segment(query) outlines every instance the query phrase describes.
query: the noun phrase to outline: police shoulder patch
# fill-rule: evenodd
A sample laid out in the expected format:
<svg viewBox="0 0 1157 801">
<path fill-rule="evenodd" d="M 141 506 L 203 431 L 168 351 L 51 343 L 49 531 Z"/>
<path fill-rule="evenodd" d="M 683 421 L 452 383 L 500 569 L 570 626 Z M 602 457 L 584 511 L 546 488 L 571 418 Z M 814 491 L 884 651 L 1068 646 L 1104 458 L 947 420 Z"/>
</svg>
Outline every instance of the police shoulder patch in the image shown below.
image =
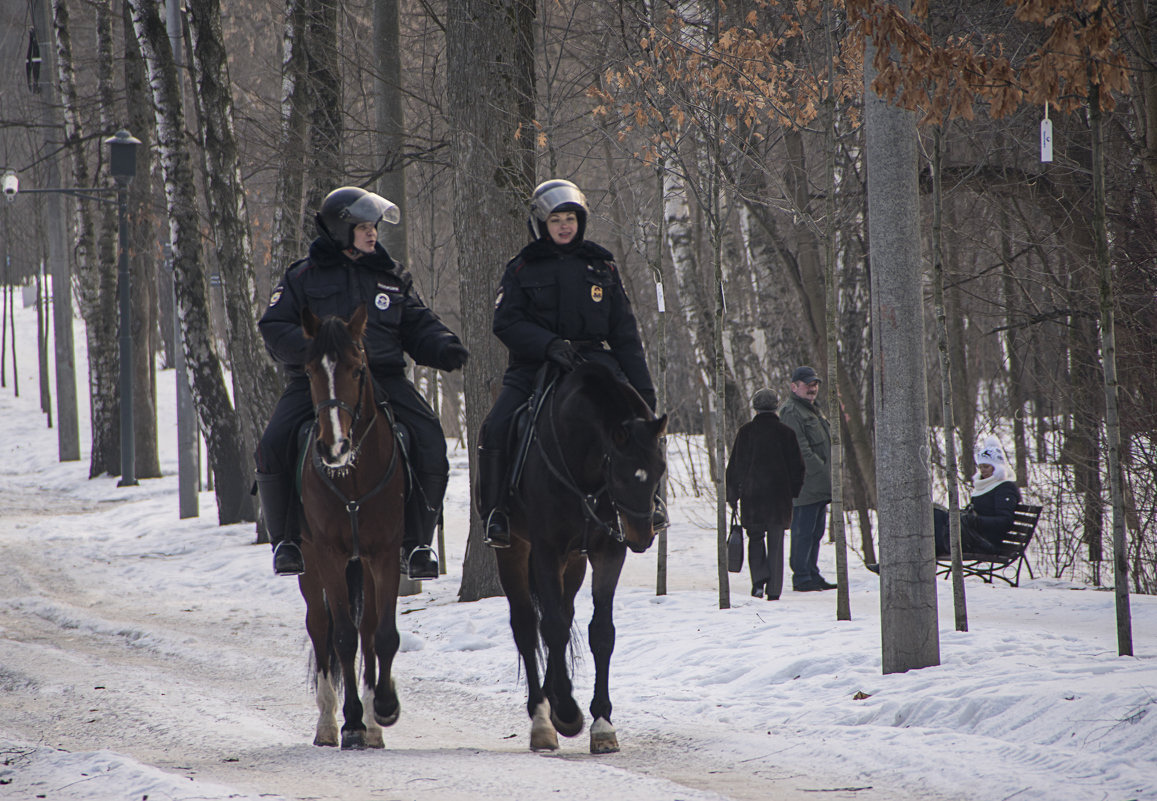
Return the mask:
<svg viewBox="0 0 1157 801">
<path fill-rule="evenodd" d="M 277 304 L 281 297 L 284 291 L 282 287 L 278 286 L 272 294 L 269 302 L 269 306 L 271 307 Z"/>
<path fill-rule="evenodd" d="M 494 304 L 494 308 L 497 309 L 500 305 L 503 299 L 504 294 L 504 290 L 501 286 L 497 293 L 496 298 Z"/>
</svg>

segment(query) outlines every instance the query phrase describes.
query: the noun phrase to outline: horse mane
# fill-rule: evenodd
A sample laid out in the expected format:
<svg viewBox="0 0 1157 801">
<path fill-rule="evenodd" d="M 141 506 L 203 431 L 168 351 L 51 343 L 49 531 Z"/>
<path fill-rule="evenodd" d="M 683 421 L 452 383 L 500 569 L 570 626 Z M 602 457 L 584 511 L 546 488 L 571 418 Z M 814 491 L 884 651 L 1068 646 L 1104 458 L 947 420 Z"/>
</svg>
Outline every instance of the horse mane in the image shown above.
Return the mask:
<svg viewBox="0 0 1157 801">
<path fill-rule="evenodd" d="M 307 339 L 307 345 L 306 361 L 311 362 L 328 354 L 341 354 L 356 348 L 356 344 L 353 339 L 344 320 L 336 316 L 328 316 L 321 321 L 312 340 Z"/>
<path fill-rule="evenodd" d="M 567 383 L 576 385 L 576 391 L 586 396 L 594 407 L 603 413 L 608 424 L 616 424 L 632 418 L 652 419 L 654 414 L 630 384 L 619 380 L 607 365 L 588 360 L 579 366 L 567 376 Z"/>
</svg>

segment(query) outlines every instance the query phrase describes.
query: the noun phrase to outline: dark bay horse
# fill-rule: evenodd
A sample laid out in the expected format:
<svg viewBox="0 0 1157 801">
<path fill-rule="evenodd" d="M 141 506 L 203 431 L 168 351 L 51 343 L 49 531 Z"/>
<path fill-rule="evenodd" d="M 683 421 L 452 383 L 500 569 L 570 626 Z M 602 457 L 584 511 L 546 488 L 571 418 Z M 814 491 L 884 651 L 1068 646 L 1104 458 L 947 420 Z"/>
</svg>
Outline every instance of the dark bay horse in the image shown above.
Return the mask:
<svg viewBox="0 0 1157 801">
<path fill-rule="evenodd" d="M 657 419 L 638 394 L 603 365 L 588 362 L 560 378 L 547 394 L 534 424 L 535 434 L 511 506 L 512 547 L 496 551 L 500 579 L 509 603 L 512 632 L 526 672 L 528 688 L 527 710 L 532 720 L 530 749 L 558 749 L 558 732 L 571 738 L 582 731 L 585 719 L 573 697 L 567 654 L 575 612 L 574 601 L 590 562 L 593 613 L 587 633 L 595 664 L 595 684 L 591 706 L 590 751 L 595 754 L 619 751 L 609 692 L 609 667 L 614 646 L 613 599 L 627 550 L 643 553 L 653 542 L 652 511 L 656 489 L 666 465 L 660 438 L 665 434 L 666 416 Z M 539 676 L 539 632 L 545 645 L 545 671 Z"/>
<path fill-rule="evenodd" d="M 400 550 L 403 532 L 404 474 L 390 416 L 375 403 L 373 384 L 362 343 L 367 317 L 364 304 L 347 321 L 333 316 L 320 320 L 308 309 L 303 316 L 303 328 L 308 344 L 306 364 L 316 414 L 300 483 L 305 523 L 302 542 L 306 568 L 298 583 L 307 607 L 306 624 L 312 644 L 319 715 L 314 745 L 338 746 L 337 705 L 339 692 L 344 691 L 341 748 L 383 748 L 382 727 L 395 723 L 401 710 L 390 671 L 400 641 L 395 618 L 400 571 Z M 359 699 L 355 660 L 361 642 L 363 698 Z"/>
</svg>

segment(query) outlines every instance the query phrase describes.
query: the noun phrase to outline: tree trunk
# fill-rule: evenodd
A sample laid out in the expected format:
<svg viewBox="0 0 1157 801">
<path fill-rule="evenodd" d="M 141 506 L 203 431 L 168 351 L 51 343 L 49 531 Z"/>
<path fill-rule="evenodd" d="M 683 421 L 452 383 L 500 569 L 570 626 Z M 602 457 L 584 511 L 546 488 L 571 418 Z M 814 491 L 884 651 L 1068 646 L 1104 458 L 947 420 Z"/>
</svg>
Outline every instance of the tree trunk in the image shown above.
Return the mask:
<svg viewBox="0 0 1157 801">
<path fill-rule="evenodd" d="M 158 312 L 157 267 L 159 262 L 151 206 L 153 193 L 151 145 L 152 120 L 148 114 L 149 102 L 144 70 L 127 7 L 122 7 L 121 22 L 124 29 L 125 49 L 124 72 L 128 130 L 141 141 L 136 153 L 136 173 L 128 190 L 129 269 L 132 292 L 133 381 L 134 469 L 136 478 L 161 478 L 157 436 L 156 358 L 158 353 Z M 113 100 L 111 73 L 114 63 L 111 57 L 112 39 L 110 34 L 108 48 L 109 98 L 102 102 L 101 112 L 105 130 L 110 131 L 118 127 Z M 111 14 L 108 29 L 111 35 Z M 104 61 L 102 48 L 101 70 Z"/>
<path fill-rule="evenodd" d="M 256 310 L 264 306 L 265 292 L 258 294 L 254 274 L 249 220 L 234 128 L 232 91 L 224 46 L 218 0 L 187 0 L 193 48 L 195 93 L 203 125 L 203 152 L 210 222 L 216 244 L 217 262 L 225 289 L 223 293 L 228 324 L 227 339 L 232 369 L 233 397 L 241 428 L 243 454 L 252 455 L 272 411 L 282 382 L 266 352 L 256 325 Z M 254 462 L 248 457 L 243 464 L 252 472 Z"/>
<path fill-rule="evenodd" d="M 248 492 L 252 474 L 243 467 L 249 461 L 241 446 L 241 427 L 226 390 L 221 364 L 214 349 L 206 278 L 201 266 L 200 233 L 191 160 L 184 137 L 185 124 L 176 69 L 167 32 L 154 4 L 145 0 L 129 0 L 135 29 L 149 73 L 172 240 L 177 310 L 184 325 L 184 349 L 195 408 L 199 415 L 214 479 L 219 521 L 222 525 L 254 520 L 253 502 Z"/>
<path fill-rule="evenodd" d="M 89 477 L 120 474 L 120 420 L 118 410 L 119 353 L 117 347 L 116 270 L 115 250 L 109 247 L 116 234 L 115 212 L 106 205 L 98 207 L 104 210 L 104 236 L 100 241 L 105 247 L 100 248 L 91 209 L 92 199 L 76 199 L 74 207 L 76 237 L 74 250 L 80 311 L 86 322 L 86 335 L 89 364 L 91 443 Z M 65 0 L 53 0 L 59 80 L 65 127 L 66 146 L 72 162 L 72 184 L 85 189 L 93 184 L 81 143 L 84 138 L 79 113 L 79 103 L 73 63 L 69 8 Z M 54 279 L 54 290 L 59 304 L 63 299 Z"/>
<path fill-rule="evenodd" d="M 305 48 L 306 4 L 309 0 L 287 0 L 286 20 L 283 42 L 281 121 L 278 158 L 280 162 L 277 178 L 271 252 L 271 284 L 276 284 L 287 267 L 305 251 L 306 231 L 311 229 L 304 208 L 304 163 L 310 99 L 307 82 Z"/>
<path fill-rule="evenodd" d="M 960 520 L 955 418 L 952 388 L 952 369 L 944 297 L 944 271 L 942 225 L 943 199 L 941 177 L 941 160 L 942 150 L 941 131 L 938 125 L 934 131 L 932 157 L 933 203 L 933 227 L 932 236 L 933 258 L 933 289 L 936 320 L 936 337 L 941 379 L 941 398 L 945 449 L 951 553 L 951 565 L 956 631 L 968 631 L 966 594 L 962 564 L 962 549 L 960 537 Z"/>
<path fill-rule="evenodd" d="M 1105 188 L 1105 166 L 1100 85 L 1090 80 L 1089 121 L 1092 137 L 1092 165 L 1094 205 L 1092 221 L 1096 261 L 1099 279 L 1099 300 L 1104 393 L 1106 401 L 1105 414 L 1108 471 L 1110 480 L 1115 599 L 1117 616 L 1118 655 L 1133 656 L 1133 647 L 1128 579 L 1129 573 L 1126 543 L 1121 450 L 1121 431 L 1118 401 L 1117 358 L 1112 270 L 1109 256 Z"/>
<path fill-rule="evenodd" d="M 80 451 L 73 322 L 72 270 L 65 250 L 69 236 L 63 195 L 54 192 L 45 197 L 46 258 L 52 281 L 54 359 L 56 384 L 58 455 L 60 461 L 80 461 Z M 38 43 L 44 63 L 36 88 L 40 98 L 39 109 L 45 136 L 41 155 L 45 166 L 44 173 L 46 187 L 62 186 L 58 149 L 59 143 L 51 141 L 49 132 L 61 128 L 64 121 L 56 101 L 57 83 L 62 80 L 56 46 L 51 33 L 51 0 L 31 0 L 33 19 L 40 39 Z"/>
<path fill-rule="evenodd" d="M 454 215 L 459 264 L 462 335 L 471 355 L 464 372 L 467 429 L 472 479 L 476 476 L 476 445 L 480 427 L 499 385 L 505 362 L 505 352 L 491 332 L 493 303 L 502 267 L 525 243 L 526 203 L 534 184 L 532 139 L 517 132 L 532 130 L 534 86 L 533 55 L 535 6 L 533 0 L 461 0 L 450 4 L 446 18 L 448 103 L 454 163 Z M 502 594 L 492 550 L 482 543 L 482 522 L 473 510 L 459 595 L 463 602 Z"/>
<path fill-rule="evenodd" d="M 307 6 L 304 48 L 310 113 L 307 118 L 309 151 L 308 162 L 308 187 L 305 206 L 307 211 L 319 209 L 326 194 L 345 183 L 342 154 L 344 95 L 340 65 L 341 56 L 338 44 L 338 0 L 306 0 Z"/>
<path fill-rule="evenodd" d="M 377 122 L 376 146 L 381 174 L 378 183 L 378 192 L 398 206 L 401 214 L 401 224 L 394 226 L 385 226 L 381 236 L 381 241 L 393 258 L 405 264 L 409 263 L 407 232 L 408 225 L 404 162 L 405 122 L 401 81 L 401 46 L 399 20 L 399 0 L 374 0 L 375 59 L 377 66 L 375 85 L 375 102 Z"/>
<path fill-rule="evenodd" d="M 882 668 L 885 675 L 940 663 L 933 545 L 930 480 L 922 459 L 928 440 L 926 384 L 923 355 L 923 302 L 921 276 L 915 115 L 890 106 L 872 90 L 874 46 L 869 42 L 865 56 L 865 119 L 871 261 L 873 349 L 877 444 L 877 484 L 880 530 Z"/>
</svg>

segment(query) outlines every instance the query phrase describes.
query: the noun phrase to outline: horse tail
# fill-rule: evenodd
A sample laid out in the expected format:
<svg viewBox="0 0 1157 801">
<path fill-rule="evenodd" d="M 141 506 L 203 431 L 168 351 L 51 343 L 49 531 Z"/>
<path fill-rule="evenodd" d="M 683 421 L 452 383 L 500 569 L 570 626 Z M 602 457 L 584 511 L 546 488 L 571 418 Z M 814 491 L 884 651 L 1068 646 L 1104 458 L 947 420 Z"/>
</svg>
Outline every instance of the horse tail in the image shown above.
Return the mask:
<svg viewBox="0 0 1157 801">
<path fill-rule="evenodd" d="M 360 558 L 355 558 L 347 562 L 345 573 L 350 611 L 355 627 L 360 627 L 364 609 L 364 578 L 362 562 Z"/>
</svg>

